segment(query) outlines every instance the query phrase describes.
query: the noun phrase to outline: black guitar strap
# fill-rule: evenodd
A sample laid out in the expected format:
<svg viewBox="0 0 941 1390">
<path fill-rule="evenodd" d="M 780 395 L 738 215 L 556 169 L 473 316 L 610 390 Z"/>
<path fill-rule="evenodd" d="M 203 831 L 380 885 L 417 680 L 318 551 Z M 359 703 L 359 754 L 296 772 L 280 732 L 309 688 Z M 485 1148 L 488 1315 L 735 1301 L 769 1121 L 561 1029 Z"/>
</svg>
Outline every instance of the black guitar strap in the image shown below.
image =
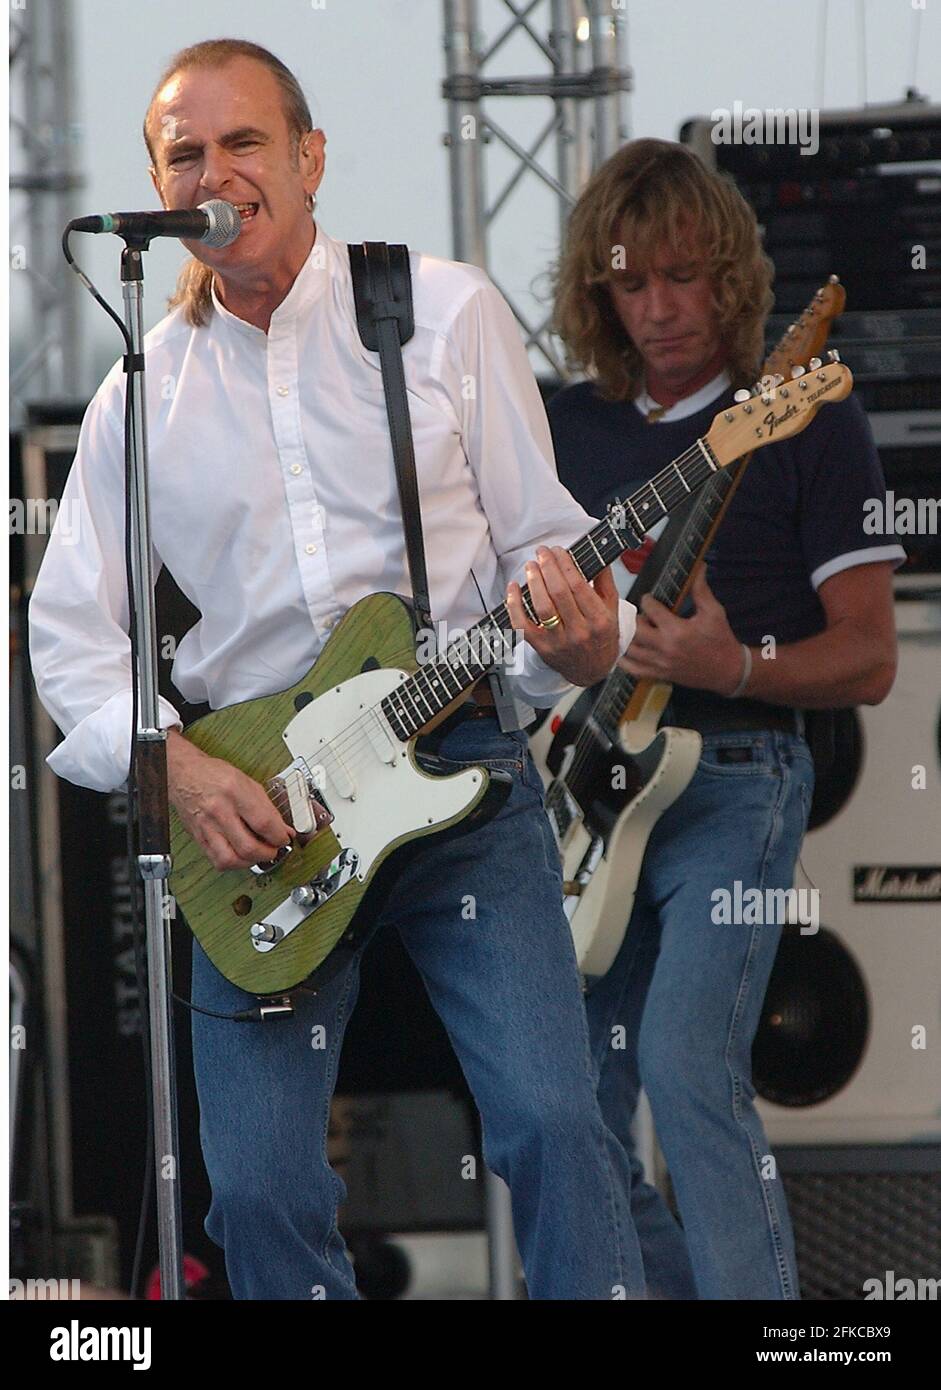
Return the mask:
<svg viewBox="0 0 941 1390">
<path fill-rule="evenodd" d="M 358 333 L 367 350 L 379 353 L 384 391 L 404 527 L 415 614 L 420 627 L 432 630 L 432 624 L 412 432 L 406 391 L 402 347 L 415 333 L 408 246 L 371 242 L 349 246 Z"/>
<path fill-rule="evenodd" d="M 358 332 L 367 350 L 379 353 L 404 528 L 415 615 L 419 626 L 433 631 L 413 442 L 405 382 L 402 347 L 414 334 L 414 323 L 409 256 L 407 246 L 368 242 L 361 245 L 349 244 L 349 250 Z M 497 716 L 503 732 L 523 728 L 532 717 L 532 710 L 526 705 L 518 706 L 499 669 L 488 677 Z"/>
</svg>

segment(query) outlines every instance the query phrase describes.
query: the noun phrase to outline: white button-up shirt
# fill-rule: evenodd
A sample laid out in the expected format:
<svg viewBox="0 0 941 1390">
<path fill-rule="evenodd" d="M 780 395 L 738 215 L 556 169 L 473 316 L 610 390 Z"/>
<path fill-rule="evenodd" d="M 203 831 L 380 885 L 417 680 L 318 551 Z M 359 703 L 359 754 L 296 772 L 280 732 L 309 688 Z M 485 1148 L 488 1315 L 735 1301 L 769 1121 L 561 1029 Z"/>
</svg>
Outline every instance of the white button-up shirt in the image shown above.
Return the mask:
<svg viewBox="0 0 941 1390">
<path fill-rule="evenodd" d="M 145 337 L 150 503 L 155 575 L 163 564 L 203 616 L 179 643 L 172 669 L 173 685 L 191 702 L 218 707 L 289 688 L 311 667 L 336 621 L 354 602 L 375 591 L 412 595 L 378 355 L 367 351 L 358 337 L 347 248 L 318 229 L 313 249 L 265 332 L 227 311 L 216 297 L 208 325 L 194 329 L 177 308 Z M 501 600 L 539 544 L 570 546 L 593 522 L 556 478 L 547 419 L 512 312 L 483 272 L 469 266 L 414 254 L 412 264 L 415 331 L 404 352 L 433 619 L 453 629 L 470 627 Z M 124 564 L 123 370 L 117 362 L 88 406 L 60 511 L 73 525 L 53 528 L 30 604 L 30 654 L 40 699 L 66 736 L 47 760 L 67 780 L 105 792 L 125 784 L 130 753 L 130 650 Z M 551 705 L 571 687 L 527 646 L 513 688 L 530 704 Z M 621 601 L 621 650 L 633 635 L 634 608 Z M 161 698 L 160 727 L 182 726 L 177 709 Z"/>
</svg>

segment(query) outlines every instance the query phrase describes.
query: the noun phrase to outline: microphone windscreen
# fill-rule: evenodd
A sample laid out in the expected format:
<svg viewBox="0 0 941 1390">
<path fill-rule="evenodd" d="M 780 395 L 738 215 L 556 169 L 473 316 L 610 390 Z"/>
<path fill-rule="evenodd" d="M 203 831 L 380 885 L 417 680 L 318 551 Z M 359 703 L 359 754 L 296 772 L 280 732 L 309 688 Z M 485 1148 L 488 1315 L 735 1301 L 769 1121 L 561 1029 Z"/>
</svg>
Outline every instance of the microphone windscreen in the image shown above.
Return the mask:
<svg viewBox="0 0 941 1390">
<path fill-rule="evenodd" d="M 209 219 L 209 229 L 201 239 L 203 243 L 212 248 L 221 249 L 235 241 L 241 232 L 241 217 L 236 207 L 227 201 L 220 199 L 211 199 L 199 205 L 200 210 L 206 213 Z"/>
</svg>

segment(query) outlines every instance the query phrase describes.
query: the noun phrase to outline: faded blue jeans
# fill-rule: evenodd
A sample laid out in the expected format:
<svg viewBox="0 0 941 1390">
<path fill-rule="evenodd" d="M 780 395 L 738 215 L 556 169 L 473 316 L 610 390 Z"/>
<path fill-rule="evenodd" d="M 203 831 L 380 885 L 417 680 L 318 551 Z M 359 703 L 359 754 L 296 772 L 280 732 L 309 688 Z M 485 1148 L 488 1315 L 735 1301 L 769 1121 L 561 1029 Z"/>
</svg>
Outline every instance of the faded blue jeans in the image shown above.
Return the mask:
<svg viewBox="0 0 941 1390">
<path fill-rule="evenodd" d="M 797 1299 L 799 1294 L 792 1235 L 782 1182 L 773 1169 L 751 1082 L 751 1049 L 781 933 L 781 924 L 721 925 L 713 921 L 714 889 L 790 888 L 813 791 L 813 765 L 805 740 L 781 731 L 705 734 L 701 761 L 688 788 L 655 825 L 644 861 L 638 894 L 623 944 L 609 973 L 592 987 L 586 1000 L 603 1117 L 632 1156 L 632 1214 L 641 1242 L 650 1297 L 688 1299 Z M 683 1223 L 680 1227 L 658 1191 L 645 1181 L 631 1138 L 631 1124 L 641 1086 L 647 1094 Z"/>
<path fill-rule="evenodd" d="M 486 825 L 448 844 L 427 843 L 399 878 L 383 910 L 382 931 L 397 926 L 448 1032 L 482 1116 L 484 1160 L 510 1186 L 515 1230 L 531 1298 L 541 1299 L 603 1299 L 644 1296 L 642 1261 L 630 1214 L 628 1155 L 601 1121 L 575 955 L 562 907 L 559 863 L 524 733 L 501 734 L 493 717 L 468 720 L 447 732 L 439 752 L 455 763 L 483 763 L 512 773 L 512 792 L 501 812 Z M 346 1023 L 358 994 L 358 960 L 313 997 L 299 993 L 295 1017 L 264 1024 L 241 1024 L 193 1015 L 194 1061 L 201 1115 L 201 1143 L 213 1193 L 205 1230 L 224 1249 L 230 1286 L 236 1299 L 355 1299 L 354 1276 L 335 1220 L 345 1187 L 326 1162 L 325 1143 L 330 1103 Z M 253 998 L 225 981 L 194 943 L 193 1000 L 201 1006 L 226 1013 L 250 1006 Z M 311 1047 L 312 1028 L 324 1025 L 327 1046 Z M 476 918 L 467 919 L 467 894 L 475 898 Z"/>
</svg>

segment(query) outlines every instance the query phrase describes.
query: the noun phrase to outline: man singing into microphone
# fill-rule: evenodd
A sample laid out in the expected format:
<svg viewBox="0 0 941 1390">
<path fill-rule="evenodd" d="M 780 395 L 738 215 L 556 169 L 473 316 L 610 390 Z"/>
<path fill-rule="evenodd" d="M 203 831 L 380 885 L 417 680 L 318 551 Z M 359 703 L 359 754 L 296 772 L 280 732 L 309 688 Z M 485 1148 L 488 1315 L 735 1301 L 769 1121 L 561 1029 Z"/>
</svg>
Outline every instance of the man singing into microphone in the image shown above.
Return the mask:
<svg viewBox="0 0 941 1390">
<path fill-rule="evenodd" d="M 170 314 L 146 337 L 151 511 L 156 566 L 165 565 L 202 615 L 178 647 L 172 678 L 185 698 L 217 708 L 289 688 L 310 668 L 342 613 L 372 590 L 411 593 L 379 365 L 357 334 L 348 251 L 311 219 L 326 144 L 295 78 L 271 53 L 250 43 L 220 39 L 178 53 L 158 84 L 144 123 L 154 184 L 166 208 L 191 208 L 216 197 L 236 205 L 243 219 L 239 239 L 219 251 L 194 242 Z M 642 1297 L 642 1262 L 626 1199 L 628 1157 L 600 1119 L 573 948 L 563 913 L 558 859 L 522 731 L 504 733 L 481 696 L 453 715 L 439 752 L 452 762 L 500 766 L 512 774 L 512 793 L 496 819 L 455 843 L 427 842 L 386 900 L 382 926 L 397 926 L 447 1027 L 483 1117 L 485 1160 L 511 1187 L 517 1237 L 532 1298 Z M 545 416 L 512 315 L 485 275 L 473 268 L 415 255 L 412 260 L 416 330 L 404 351 L 433 613 L 451 627 L 467 627 L 504 597 L 528 645 L 516 689 L 530 703 L 552 705 L 571 683 L 587 685 L 607 674 L 632 634 L 632 609 L 619 603 L 608 571 L 589 586 L 564 551 L 592 522 L 556 479 Z M 193 1031 L 203 1150 L 213 1190 L 206 1230 L 224 1248 L 232 1291 L 238 1299 L 354 1298 L 356 1285 L 335 1218 L 344 1187 L 327 1163 L 324 1144 L 343 1031 L 358 992 L 355 965 L 313 995 L 299 994 L 292 1020 L 250 1026 L 194 1014 Z M 104 792 L 124 785 L 130 753 L 130 664 L 124 567 L 123 374 L 117 363 L 89 405 L 65 495 L 83 508 L 79 544 L 53 532 L 31 604 L 31 655 L 40 697 L 66 736 L 48 761 L 59 775 Z M 168 731 L 169 791 L 183 823 L 218 871 L 272 859 L 291 834 L 258 783 L 183 739 L 177 709 L 163 700 L 159 720 Z M 194 943 L 193 998 L 202 1007 L 231 1015 L 254 1001 L 221 977 Z M 519 580 L 529 581 L 541 627 L 522 614 Z M 310 1046 L 317 1025 L 325 1027 L 327 1047 Z"/>
</svg>

